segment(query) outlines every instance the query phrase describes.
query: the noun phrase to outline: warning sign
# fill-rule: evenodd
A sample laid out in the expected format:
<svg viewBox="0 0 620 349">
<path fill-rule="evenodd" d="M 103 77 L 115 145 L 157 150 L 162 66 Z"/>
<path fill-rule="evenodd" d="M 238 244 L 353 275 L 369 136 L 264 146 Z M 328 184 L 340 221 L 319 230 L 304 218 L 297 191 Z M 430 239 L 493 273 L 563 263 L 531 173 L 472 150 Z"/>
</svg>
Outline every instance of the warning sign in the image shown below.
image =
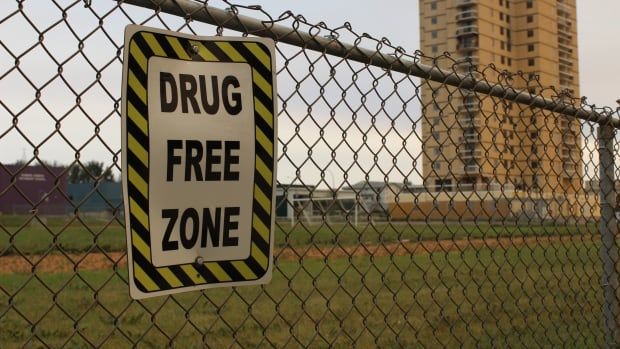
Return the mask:
<svg viewBox="0 0 620 349">
<path fill-rule="evenodd" d="M 268 282 L 271 277 L 274 217 L 275 158 L 276 145 L 274 42 L 268 39 L 254 38 L 200 37 L 132 25 L 126 27 L 122 95 L 122 132 L 123 184 L 131 297 L 135 299 L 214 287 L 260 284 Z"/>
</svg>

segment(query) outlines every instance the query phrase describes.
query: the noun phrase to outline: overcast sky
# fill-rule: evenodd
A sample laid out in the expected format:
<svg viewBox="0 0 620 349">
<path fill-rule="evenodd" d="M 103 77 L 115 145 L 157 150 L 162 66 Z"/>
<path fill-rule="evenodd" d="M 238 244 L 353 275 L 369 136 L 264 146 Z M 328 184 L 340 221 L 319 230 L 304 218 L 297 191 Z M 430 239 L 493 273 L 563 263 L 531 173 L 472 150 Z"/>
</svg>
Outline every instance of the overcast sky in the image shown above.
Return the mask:
<svg viewBox="0 0 620 349">
<path fill-rule="evenodd" d="M 419 48 L 419 20 L 418 1 L 396 0 L 392 1 L 342 0 L 286 1 L 269 0 L 259 2 L 266 11 L 273 14 L 288 10 L 304 16 L 309 22 L 323 21 L 330 27 L 339 27 L 345 20 L 350 23 L 355 31 L 359 33 L 366 32 L 376 37 L 388 37 L 394 46 L 401 46 L 411 53 Z M 620 55 L 620 40 L 616 40 L 620 33 L 620 0 L 577 0 L 579 60 L 581 96 L 586 96 L 589 103 L 601 106 L 617 107 L 616 100 L 620 98 L 620 67 L 617 62 Z M 584 172 L 586 177 L 595 177 L 597 158 L 593 137 L 585 137 L 582 144 L 586 149 L 584 153 Z M 421 169 L 419 162 L 416 169 L 411 170 L 410 180 L 417 184 L 421 179 L 419 173 Z M 238 2 L 249 5 L 257 2 L 243 0 Z M 586 134 L 592 130 L 583 129 Z"/>
<path fill-rule="evenodd" d="M 7 163 L 32 157 L 34 145 L 42 144 L 38 152 L 42 159 L 66 164 L 74 160 L 76 151 L 80 151 L 80 160 L 96 159 L 110 164 L 120 146 L 120 123 L 114 112 L 114 99 L 120 95 L 121 65 L 114 60 L 116 49 L 109 37 L 119 46 L 122 42 L 122 30 L 129 20 L 119 11 L 115 11 L 103 21 L 107 36 L 100 30 L 84 42 L 83 55 L 76 51 L 78 42 L 63 24 L 44 34 L 44 47 L 59 61 L 70 59 L 63 66 L 62 78 L 78 93 L 85 89 L 77 109 L 75 94 L 58 78 L 45 85 L 57 72 L 58 66 L 39 45 L 32 51 L 27 50 L 38 42 L 38 35 L 19 14 L 0 24 L 0 39 L 10 53 L 0 46 L 0 77 L 13 68 L 0 82 L 2 104 L 0 110 L 0 162 Z M 297 178 L 296 169 L 313 184 L 317 181 L 321 168 L 326 168 L 326 182 L 340 183 L 346 173 L 350 182 L 363 179 L 367 173 L 370 180 L 400 181 L 405 177 L 418 183 L 421 160 L 419 156 L 419 107 L 415 101 L 408 104 L 409 119 L 403 116 L 391 127 L 390 120 L 403 105 L 393 95 L 374 124 L 370 118 L 379 104 L 393 88 L 387 75 L 379 80 L 386 85 L 377 87 L 378 95 L 370 95 L 366 106 L 371 108 L 354 113 L 346 108 L 339 108 L 336 119 L 351 123 L 352 117 L 357 117 L 356 123 L 363 126 L 361 130 L 350 129 L 347 133 L 348 144 L 342 144 L 342 130 L 329 121 L 329 103 L 338 103 L 340 89 L 332 83 L 326 90 L 327 102 L 321 101 L 309 112 L 306 103 L 297 96 L 286 107 L 291 116 L 282 118 L 280 136 L 287 143 L 287 157 L 279 162 L 279 177 L 285 183 Z M 349 22 L 358 34 L 366 32 L 376 37 L 387 37 L 395 46 L 401 46 L 410 54 L 419 48 L 418 1 L 320 0 L 307 1 L 257 0 L 237 0 L 241 4 L 259 4 L 274 17 L 287 10 L 303 15 L 310 23 L 322 21 L 332 28 Z M 581 92 L 592 104 L 614 106 L 619 97 L 620 70 L 617 63 L 620 52 L 620 0 L 578 0 L 578 20 Z M 29 0 L 24 2 L 24 12 L 40 29 L 62 20 L 62 12 L 47 1 Z M 84 36 L 97 27 L 97 18 L 80 4 L 69 10 L 67 20 L 79 36 Z M 357 81 L 365 93 L 372 87 L 373 74 L 385 74 L 380 70 L 364 70 Z M 308 63 L 302 56 L 290 61 L 296 79 L 308 74 Z M 280 94 L 295 94 L 295 85 L 289 77 L 283 75 L 278 78 Z M 126 4 L 122 7 L 138 23 L 153 14 Z M 17 9 L 16 1 L 2 0 L 0 4 L 0 20 Z M 93 1 L 93 8 L 99 16 L 106 13 L 117 3 L 110 1 Z M 307 97 L 316 98 L 318 87 L 309 81 L 299 89 Z M 402 83 L 398 89 L 402 94 L 413 96 L 416 81 Z M 309 113 L 319 122 L 304 120 L 301 129 L 302 137 L 295 137 L 294 122 L 300 122 Z M 351 82 L 350 69 L 342 69 L 337 76 L 340 81 Z M 314 75 L 328 82 L 329 76 L 319 63 Z M 173 29 L 183 24 L 181 19 L 163 16 Z M 43 105 L 32 102 L 36 92 L 31 83 L 40 88 Z M 48 113 L 62 119 L 61 128 L 62 136 L 55 131 L 55 123 Z M 95 80 L 95 69 L 102 69 L 101 83 L 87 89 Z M 353 92 L 346 99 L 359 107 L 360 97 Z M 15 70 L 13 55 L 21 55 L 19 67 L 26 76 Z M 213 27 L 196 26 L 205 35 L 213 35 Z M 14 128 L 12 114 L 20 114 L 18 128 Z M 222 8 L 227 5 L 211 0 L 210 5 Z M 70 0 L 58 0 L 62 7 L 75 2 Z M 161 27 L 161 23 L 154 19 L 146 25 Z M 100 138 L 93 137 L 98 123 Z M 363 136 L 370 147 L 363 148 Z M 352 160 L 356 152 L 361 159 Z M 338 165 L 330 161 L 335 155 Z M 288 53 L 292 54 L 300 49 L 291 49 Z M 320 137 L 321 127 L 326 134 Z M 410 152 L 396 154 L 404 149 Z"/>
<path fill-rule="evenodd" d="M 249 4 L 260 3 L 269 13 L 277 13 L 287 10 L 302 14 L 312 22 L 324 21 L 331 27 L 339 26 L 345 21 L 350 22 L 357 31 L 369 33 L 378 37 L 387 36 L 392 43 L 405 47 L 409 53 L 419 48 L 419 37 L 418 2 L 409 0 L 370 1 L 366 0 L 336 0 L 291 1 L 271 0 L 264 1 L 244 0 L 237 3 Z M 593 103 L 600 105 L 616 106 L 615 100 L 620 98 L 620 66 L 617 61 L 620 54 L 620 0 L 577 0 L 578 14 L 578 30 L 581 92 Z"/>
</svg>

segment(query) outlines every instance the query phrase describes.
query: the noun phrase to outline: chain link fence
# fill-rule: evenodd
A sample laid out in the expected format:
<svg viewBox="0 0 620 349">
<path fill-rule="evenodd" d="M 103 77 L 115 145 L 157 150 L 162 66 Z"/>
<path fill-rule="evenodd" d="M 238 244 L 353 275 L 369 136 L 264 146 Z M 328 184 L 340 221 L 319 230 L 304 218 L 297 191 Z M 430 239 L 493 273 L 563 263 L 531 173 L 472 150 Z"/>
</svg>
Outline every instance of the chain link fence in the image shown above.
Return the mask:
<svg viewBox="0 0 620 349">
<path fill-rule="evenodd" d="M 613 347 L 618 337 L 616 192 L 618 171 L 615 160 L 620 144 L 614 130 L 620 125 L 616 108 L 597 108 L 552 87 L 542 86 L 535 75 L 515 74 L 449 56 L 430 57 L 354 31 L 348 23 L 334 29 L 288 12 L 274 18 L 257 6 L 179 0 L 51 1 L 4 1 L 0 6 L 0 114 L 0 347 L 7 347 L 438 347 Z M 133 23 L 200 35 L 253 35 L 273 38 L 277 41 L 278 117 L 278 172 L 276 238 L 273 281 L 265 286 L 215 289 L 139 301 L 129 299 L 123 212 L 118 179 L 120 169 L 120 93 L 124 26 Z M 481 180 L 448 181 L 444 178 L 485 178 Z"/>
</svg>

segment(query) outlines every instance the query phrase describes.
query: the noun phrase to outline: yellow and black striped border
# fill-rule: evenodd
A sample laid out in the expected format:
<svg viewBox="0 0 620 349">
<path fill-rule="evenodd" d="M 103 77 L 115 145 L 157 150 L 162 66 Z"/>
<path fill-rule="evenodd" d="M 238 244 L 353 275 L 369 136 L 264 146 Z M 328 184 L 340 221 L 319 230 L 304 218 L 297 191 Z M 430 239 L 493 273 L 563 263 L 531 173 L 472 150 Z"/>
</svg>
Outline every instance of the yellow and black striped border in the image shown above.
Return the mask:
<svg viewBox="0 0 620 349">
<path fill-rule="evenodd" d="M 130 279 L 141 293 L 150 293 L 189 287 L 252 281 L 262 278 L 269 271 L 272 235 L 273 193 L 275 157 L 274 81 L 272 51 L 260 41 L 242 40 L 228 40 L 224 38 L 198 39 L 139 27 L 126 41 L 124 92 L 124 136 L 124 174 L 126 215 L 130 270 Z M 252 68 L 255 132 L 255 160 L 251 249 L 249 257 L 243 260 L 208 262 L 201 265 L 187 264 L 156 268 L 151 262 L 149 219 L 149 121 L 147 84 L 148 60 L 152 57 L 161 57 L 191 61 L 248 63 Z"/>
</svg>

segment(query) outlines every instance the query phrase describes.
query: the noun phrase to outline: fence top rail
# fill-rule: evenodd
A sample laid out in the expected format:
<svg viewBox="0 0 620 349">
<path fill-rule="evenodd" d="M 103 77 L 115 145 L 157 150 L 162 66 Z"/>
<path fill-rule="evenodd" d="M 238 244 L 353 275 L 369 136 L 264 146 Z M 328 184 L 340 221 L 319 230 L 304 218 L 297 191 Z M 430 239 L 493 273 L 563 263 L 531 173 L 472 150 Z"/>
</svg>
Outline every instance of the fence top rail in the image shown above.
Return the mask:
<svg viewBox="0 0 620 349">
<path fill-rule="evenodd" d="M 269 16 L 269 20 L 265 21 L 239 14 L 237 9 L 261 10 L 260 6 L 235 5 L 225 1 L 232 6 L 225 10 L 207 5 L 207 1 L 202 2 L 190 0 L 122 0 L 122 2 L 185 18 L 188 22 L 193 20 L 256 36 L 271 38 L 277 41 L 336 56 L 385 69 L 402 73 L 491 96 L 595 123 L 610 125 L 620 130 L 620 120 L 618 109 L 602 108 L 587 104 L 583 98 L 580 103 L 574 103 L 574 98 L 569 98 L 573 103 L 566 103 L 564 98 L 549 99 L 499 83 L 490 83 L 484 79 L 477 78 L 471 73 L 460 73 L 455 70 L 445 69 L 421 63 L 421 54 L 409 55 L 400 47 L 393 47 L 386 38 L 377 41 L 377 48 L 373 50 L 357 46 L 346 43 L 339 40 L 337 31 L 327 28 L 324 23 L 314 25 L 306 22 L 303 17 L 285 13 L 275 20 Z M 302 31 L 295 27 L 277 24 L 284 19 L 292 17 L 298 22 L 309 25 L 316 33 Z M 379 51 L 384 47 L 394 48 L 394 53 L 385 54 Z M 321 29 L 327 31 L 330 35 L 321 34 Z M 372 38 L 366 34 L 362 34 L 366 38 Z"/>
</svg>

